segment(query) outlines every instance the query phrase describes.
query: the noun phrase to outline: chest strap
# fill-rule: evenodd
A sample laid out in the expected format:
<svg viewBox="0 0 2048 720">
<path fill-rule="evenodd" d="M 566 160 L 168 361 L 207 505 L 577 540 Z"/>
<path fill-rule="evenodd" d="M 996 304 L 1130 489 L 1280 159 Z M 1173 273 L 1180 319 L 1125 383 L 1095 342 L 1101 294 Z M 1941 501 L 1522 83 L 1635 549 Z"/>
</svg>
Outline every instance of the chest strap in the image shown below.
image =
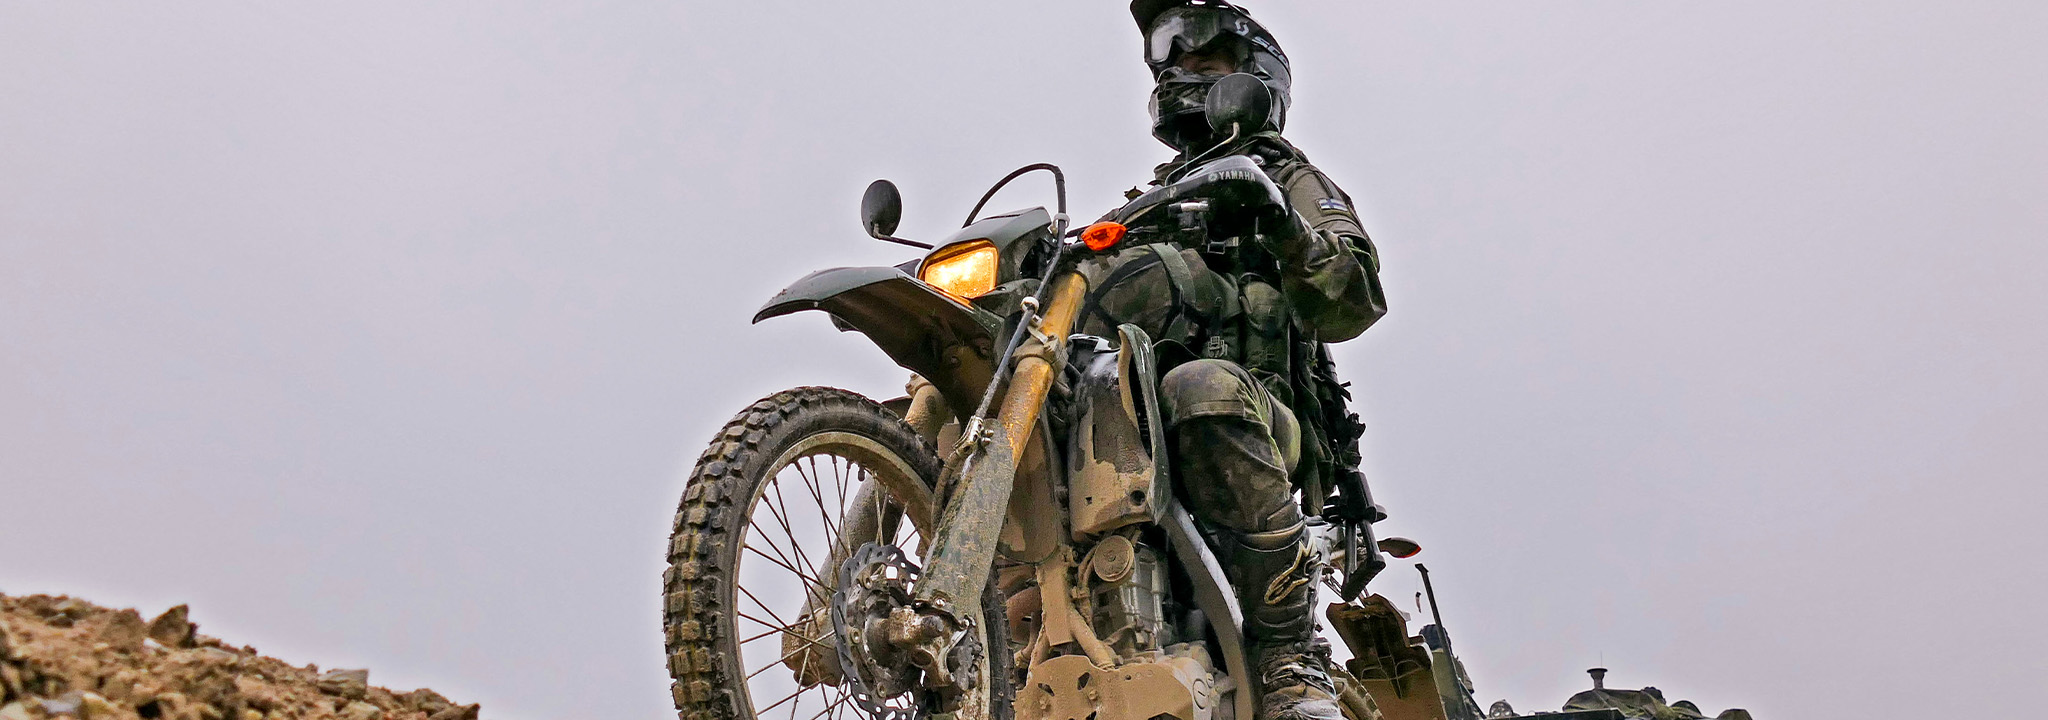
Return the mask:
<svg viewBox="0 0 2048 720">
<path fill-rule="evenodd" d="M 1193 271 L 1176 247 L 1167 243 L 1156 243 L 1140 247 L 1148 253 L 1120 265 L 1105 278 L 1098 289 L 1090 293 L 1081 311 L 1082 317 L 1100 319 L 1105 327 L 1114 328 L 1130 319 L 1113 317 L 1103 306 L 1102 301 L 1106 295 L 1117 287 L 1155 266 L 1160 266 L 1167 273 L 1170 298 L 1161 335 L 1161 339 L 1180 339 L 1185 337 L 1193 318 L 1186 308 L 1188 293 L 1193 291 Z"/>
</svg>

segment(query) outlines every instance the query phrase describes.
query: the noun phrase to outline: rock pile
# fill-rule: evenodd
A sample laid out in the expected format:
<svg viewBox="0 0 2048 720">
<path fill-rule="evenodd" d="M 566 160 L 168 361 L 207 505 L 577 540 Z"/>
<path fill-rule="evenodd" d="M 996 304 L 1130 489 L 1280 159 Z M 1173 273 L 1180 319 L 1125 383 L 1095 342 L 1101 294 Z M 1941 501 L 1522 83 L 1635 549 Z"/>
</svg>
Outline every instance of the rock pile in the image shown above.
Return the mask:
<svg viewBox="0 0 2048 720">
<path fill-rule="evenodd" d="M 402 694 L 368 684 L 368 670 L 297 667 L 261 655 L 252 647 L 233 648 L 218 639 L 198 634 L 185 606 L 178 606 L 147 622 L 133 609 L 111 610 L 63 596 L 0 597 L 0 720 L 43 720 L 49 718 L 104 720 L 477 720 L 479 705 L 457 705 L 431 690 L 421 689 Z"/>
</svg>

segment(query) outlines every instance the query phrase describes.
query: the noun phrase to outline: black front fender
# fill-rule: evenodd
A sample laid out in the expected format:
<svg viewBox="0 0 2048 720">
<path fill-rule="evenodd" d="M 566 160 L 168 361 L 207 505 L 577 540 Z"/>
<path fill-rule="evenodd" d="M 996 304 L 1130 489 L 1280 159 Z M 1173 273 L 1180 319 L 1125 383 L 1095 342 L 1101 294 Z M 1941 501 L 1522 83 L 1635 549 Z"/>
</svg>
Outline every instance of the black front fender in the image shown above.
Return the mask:
<svg viewBox="0 0 2048 720">
<path fill-rule="evenodd" d="M 831 268 L 810 274 L 780 292 L 755 314 L 753 323 L 810 309 L 828 312 L 842 328 L 861 331 L 897 364 L 926 378 L 945 396 L 956 415 L 973 411 L 991 375 L 996 339 L 1004 323 L 1000 317 L 947 296 L 894 267 Z"/>
</svg>

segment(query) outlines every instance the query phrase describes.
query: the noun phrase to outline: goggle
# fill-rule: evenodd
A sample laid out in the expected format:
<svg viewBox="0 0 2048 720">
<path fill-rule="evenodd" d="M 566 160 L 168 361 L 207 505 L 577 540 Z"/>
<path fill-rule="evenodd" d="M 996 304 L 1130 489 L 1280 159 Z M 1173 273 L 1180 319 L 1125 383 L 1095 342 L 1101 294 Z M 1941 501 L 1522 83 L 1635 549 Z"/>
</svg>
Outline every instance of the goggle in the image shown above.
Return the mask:
<svg viewBox="0 0 2048 720">
<path fill-rule="evenodd" d="M 1146 62 L 1156 66 L 1172 60 L 1177 52 L 1187 52 L 1205 48 L 1225 37 L 1241 41 L 1231 43 L 1240 66 L 1249 54 L 1248 42 L 1253 32 L 1249 20 L 1236 13 L 1224 12 L 1216 7 L 1177 7 L 1162 15 L 1154 24 L 1147 36 Z"/>
</svg>

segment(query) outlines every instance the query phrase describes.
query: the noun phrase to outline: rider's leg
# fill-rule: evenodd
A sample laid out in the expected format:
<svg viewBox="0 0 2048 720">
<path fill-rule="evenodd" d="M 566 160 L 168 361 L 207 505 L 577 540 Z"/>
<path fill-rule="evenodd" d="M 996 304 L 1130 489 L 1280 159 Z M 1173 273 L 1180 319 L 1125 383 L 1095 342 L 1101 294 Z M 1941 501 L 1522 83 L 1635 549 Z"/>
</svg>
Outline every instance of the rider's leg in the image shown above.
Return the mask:
<svg viewBox="0 0 2048 720">
<path fill-rule="evenodd" d="M 1343 720 L 1332 686 L 1314 650 L 1314 582 L 1318 572 L 1305 541 L 1303 516 L 1294 498 L 1288 474 L 1299 457 L 1299 427 L 1292 415 L 1240 366 L 1220 360 L 1204 360 L 1183 364 L 1167 374 L 1160 387 L 1162 409 L 1173 437 L 1177 474 L 1193 514 L 1226 538 L 1223 556 L 1246 613 L 1245 628 L 1265 690 L 1259 720 Z"/>
</svg>

